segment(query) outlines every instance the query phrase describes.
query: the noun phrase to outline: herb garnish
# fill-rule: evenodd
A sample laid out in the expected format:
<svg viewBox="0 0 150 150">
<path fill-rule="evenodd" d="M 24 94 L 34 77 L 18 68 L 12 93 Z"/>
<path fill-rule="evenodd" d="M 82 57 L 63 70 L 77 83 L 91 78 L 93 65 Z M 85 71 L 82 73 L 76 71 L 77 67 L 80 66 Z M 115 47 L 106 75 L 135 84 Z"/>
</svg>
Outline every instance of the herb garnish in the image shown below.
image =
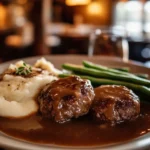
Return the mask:
<svg viewBox="0 0 150 150">
<path fill-rule="evenodd" d="M 31 73 L 32 72 L 32 68 L 29 64 L 28 66 L 25 62 L 23 62 L 23 66 L 21 66 L 18 68 L 16 70 L 15 74 L 18 75 L 27 75 Z"/>
</svg>

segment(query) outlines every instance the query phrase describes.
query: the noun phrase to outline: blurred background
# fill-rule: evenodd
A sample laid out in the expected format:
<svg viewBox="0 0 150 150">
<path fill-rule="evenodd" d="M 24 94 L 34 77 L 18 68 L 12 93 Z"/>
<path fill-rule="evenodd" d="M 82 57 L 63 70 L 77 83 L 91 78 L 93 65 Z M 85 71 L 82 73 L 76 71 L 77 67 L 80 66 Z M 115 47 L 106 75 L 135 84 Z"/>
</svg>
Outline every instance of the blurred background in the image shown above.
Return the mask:
<svg viewBox="0 0 150 150">
<path fill-rule="evenodd" d="M 139 61 L 147 64 L 150 60 L 150 0 L 0 0 L 0 62 L 2 62 L 13 59 L 37 55 L 58 54 L 86 54 L 91 55 L 90 50 L 91 46 L 91 42 L 93 33 L 101 33 L 105 30 L 115 28 L 120 29 L 116 32 L 128 43 L 129 57 L 130 59 Z M 112 45 L 116 42 L 116 37 L 111 37 L 107 43 L 104 41 L 108 40 L 107 31 L 104 36 L 99 43 L 100 49 L 101 53 L 97 52 L 92 52 L 92 54 L 101 54 L 110 55 L 109 49 L 113 48 L 109 46 Z M 126 34 L 123 35 L 119 34 L 123 32 L 122 31 Z M 115 41 L 115 42 L 110 42 L 110 40 Z"/>
</svg>

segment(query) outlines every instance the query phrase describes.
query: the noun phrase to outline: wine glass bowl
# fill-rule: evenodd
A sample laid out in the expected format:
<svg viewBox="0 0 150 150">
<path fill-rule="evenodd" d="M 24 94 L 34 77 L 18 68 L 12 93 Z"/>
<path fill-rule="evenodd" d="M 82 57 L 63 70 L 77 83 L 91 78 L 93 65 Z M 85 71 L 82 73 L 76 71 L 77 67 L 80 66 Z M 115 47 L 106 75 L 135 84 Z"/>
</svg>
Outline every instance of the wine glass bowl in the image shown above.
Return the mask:
<svg viewBox="0 0 150 150">
<path fill-rule="evenodd" d="M 113 56 L 119 57 L 125 62 L 127 62 L 129 57 L 129 52 L 128 43 L 126 37 L 126 33 L 124 29 L 119 27 L 100 27 L 102 28 L 95 29 L 94 32 L 91 33 L 90 38 L 88 50 L 88 56 L 98 55 L 102 55 Z"/>
</svg>

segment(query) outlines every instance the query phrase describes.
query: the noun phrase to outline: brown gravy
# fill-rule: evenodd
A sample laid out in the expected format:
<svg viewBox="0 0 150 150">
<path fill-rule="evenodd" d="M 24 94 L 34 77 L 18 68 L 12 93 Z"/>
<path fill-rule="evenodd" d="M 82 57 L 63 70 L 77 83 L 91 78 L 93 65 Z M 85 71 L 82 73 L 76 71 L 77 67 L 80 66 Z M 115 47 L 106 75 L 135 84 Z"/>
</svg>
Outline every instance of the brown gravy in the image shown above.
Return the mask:
<svg viewBox="0 0 150 150">
<path fill-rule="evenodd" d="M 42 143 L 61 145 L 78 146 L 88 146 L 97 145 L 108 144 L 127 141 L 147 133 L 148 132 L 150 132 L 150 104 L 142 103 L 141 106 L 141 113 L 140 117 L 136 120 L 132 122 L 128 122 L 112 127 L 98 124 L 92 120 L 89 116 L 80 117 L 79 119 L 75 119 L 69 122 L 63 124 L 59 124 L 46 119 L 43 119 L 39 116 L 32 116 L 26 119 L 14 120 L 2 118 L 0 118 L 0 130 L 5 133 L 9 135 L 17 138 L 26 140 L 31 142 Z"/>
</svg>

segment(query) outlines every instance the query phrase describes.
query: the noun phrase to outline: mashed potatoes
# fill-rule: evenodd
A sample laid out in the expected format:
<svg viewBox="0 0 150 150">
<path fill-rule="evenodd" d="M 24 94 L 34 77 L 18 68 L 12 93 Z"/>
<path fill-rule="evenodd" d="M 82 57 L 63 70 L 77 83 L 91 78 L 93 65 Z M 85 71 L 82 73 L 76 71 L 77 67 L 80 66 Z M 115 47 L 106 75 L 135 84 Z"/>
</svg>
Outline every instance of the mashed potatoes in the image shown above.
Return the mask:
<svg viewBox="0 0 150 150">
<path fill-rule="evenodd" d="M 46 69 L 50 63 L 43 59 L 39 60 L 38 62 L 44 67 L 42 68 L 46 70 L 44 70 L 37 68 L 35 68 L 39 66 L 37 64 L 36 67 L 32 67 L 33 70 L 35 71 L 39 71 L 39 73 L 37 74 L 32 75 L 29 77 L 16 75 L 8 73 L 5 73 L 3 76 L 1 81 L 0 82 L 0 116 L 7 117 L 11 117 L 18 118 L 27 116 L 38 111 L 38 105 L 35 100 L 35 98 L 40 89 L 46 84 L 49 83 L 54 80 L 57 80 L 57 77 L 53 75 L 50 75 L 50 73 L 55 73 L 56 75 L 56 71 L 53 67 L 51 70 Z M 10 70 L 12 71 L 10 72 L 14 72 L 16 68 L 23 65 L 23 62 L 21 61 L 19 62 L 18 62 L 14 65 L 9 65 L 11 66 L 7 69 Z M 42 61 L 44 60 L 45 61 L 43 65 L 42 65 Z"/>
<path fill-rule="evenodd" d="M 37 61 L 34 66 L 34 67 L 44 69 L 42 70 L 46 70 L 50 72 L 51 72 L 56 75 L 60 73 L 61 73 L 61 71 L 55 68 L 53 64 L 45 60 L 47 59 L 44 58 L 42 58 L 38 60 Z"/>
</svg>

